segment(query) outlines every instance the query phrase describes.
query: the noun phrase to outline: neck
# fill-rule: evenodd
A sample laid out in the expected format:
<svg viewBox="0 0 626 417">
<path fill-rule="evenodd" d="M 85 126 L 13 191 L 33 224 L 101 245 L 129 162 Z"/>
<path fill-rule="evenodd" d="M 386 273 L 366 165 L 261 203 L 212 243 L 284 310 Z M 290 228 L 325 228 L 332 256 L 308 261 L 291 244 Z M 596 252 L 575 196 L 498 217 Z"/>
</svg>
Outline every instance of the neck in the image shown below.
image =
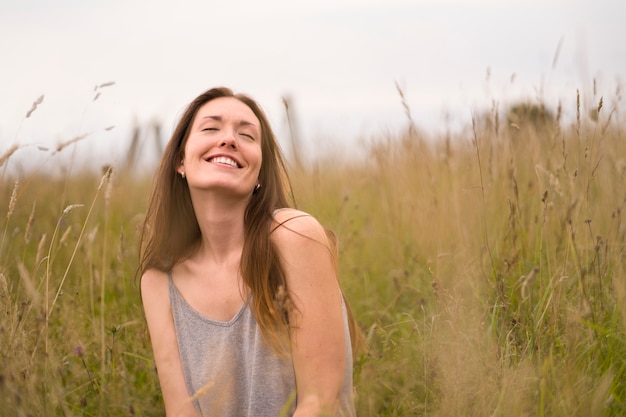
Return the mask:
<svg viewBox="0 0 626 417">
<path fill-rule="evenodd" d="M 202 258 L 221 264 L 240 258 L 244 242 L 244 216 L 248 201 L 244 199 L 230 199 L 223 196 L 204 195 L 200 197 L 192 198 L 193 206 L 202 236 L 202 241 L 197 253 Z"/>
</svg>

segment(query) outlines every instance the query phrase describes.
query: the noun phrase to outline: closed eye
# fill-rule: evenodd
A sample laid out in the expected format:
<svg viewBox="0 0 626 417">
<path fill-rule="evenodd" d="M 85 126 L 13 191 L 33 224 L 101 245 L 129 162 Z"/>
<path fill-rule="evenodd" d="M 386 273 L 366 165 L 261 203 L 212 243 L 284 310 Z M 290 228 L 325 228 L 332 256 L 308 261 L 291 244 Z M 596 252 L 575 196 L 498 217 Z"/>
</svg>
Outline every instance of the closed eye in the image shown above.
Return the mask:
<svg viewBox="0 0 626 417">
<path fill-rule="evenodd" d="M 250 134 L 245 133 L 241 133 L 241 136 L 244 136 L 252 140 L 256 140 L 255 137 Z"/>
<path fill-rule="evenodd" d="M 219 129 L 212 127 L 209 127 L 202 129 L 202 131 L 216 131 Z"/>
</svg>

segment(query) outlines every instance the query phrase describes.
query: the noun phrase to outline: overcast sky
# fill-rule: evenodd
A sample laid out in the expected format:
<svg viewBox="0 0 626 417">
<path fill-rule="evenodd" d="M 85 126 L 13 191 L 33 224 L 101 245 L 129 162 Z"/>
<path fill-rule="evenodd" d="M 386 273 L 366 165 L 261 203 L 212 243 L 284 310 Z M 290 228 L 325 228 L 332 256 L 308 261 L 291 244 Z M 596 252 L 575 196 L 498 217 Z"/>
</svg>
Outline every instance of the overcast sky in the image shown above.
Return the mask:
<svg viewBox="0 0 626 417">
<path fill-rule="evenodd" d="M 358 146 L 354 138 L 380 135 L 402 127 L 406 120 L 395 82 L 402 87 L 417 125 L 438 132 L 446 127 L 444 115 L 448 113 L 451 127 L 465 124 L 472 113 L 495 100 L 503 106 L 518 99 L 541 99 L 553 106 L 562 101 L 566 112 L 574 113 L 577 88 L 590 100 L 592 80 L 597 79 L 597 93 L 610 106 L 618 84 L 626 81 L 626 2 L 617 0 L 319 0 L 309 2 L 290 0 L 243 1 L 143 0 L 0 0 L 0 155 L 13 144 L 37 143 L 52 146 L 82 134 L 91 134 L 78 144 L 87 150 L 127 149 L 132 124 L 159 120 L 168 134 L 184 106 L 204 89 L 222 84 L 255 97 L 265 109 L 282 141 L 287 135 L 281 97 L 291 96 L 307 151 L 333 148 L 334 144 Z M 28 119 L 24 119 L 34 100 L 44 93 L 44 100 Z M 13 158 L 31 158 L 23 148 Z M 94 86 L 109 82 L 116 84 L 94 91 Z"/>
</svg>

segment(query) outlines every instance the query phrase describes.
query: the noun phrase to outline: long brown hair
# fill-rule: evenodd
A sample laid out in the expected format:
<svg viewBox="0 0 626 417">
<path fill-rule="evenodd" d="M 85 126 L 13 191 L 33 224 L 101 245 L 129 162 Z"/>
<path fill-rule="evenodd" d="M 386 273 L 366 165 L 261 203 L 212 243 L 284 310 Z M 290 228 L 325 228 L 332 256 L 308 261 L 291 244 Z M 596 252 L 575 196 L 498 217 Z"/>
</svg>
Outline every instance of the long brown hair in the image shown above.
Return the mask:
<svg viewBox="0 0 626 417">
<path fill-rule="evenodd" d="M 242 279 L 253 294 L 251 308 L 263 336 L 269 346 L 279 353 L 285 351 L 289 327 L 287 306 L 291 305 L 285 276 L 276 250 L 271 241 L 272 214 L 276 209 L 295 206 L 287 173 L 281 150 L 263 110 L 254 100 L 243 94 L 236 94 L 225 86 L 208 90 L 196 97 L 187 107 L 179 121 L 165 150 L 156 175 L 153 189 L 142 230 L 139 268 L 142 275 L 148 268 L 168 272 L 179 262 L 185 259 L 200 240 L 200 229 L 194 212 L 187 182 L 175 173 L 184 155 L 185 146 L 196 114 L 203 105 L 217 98 L 228 97 L 237 99 L 249 107 L 258 119 L 261 126 L 261 139 L 262 163 L 259 175 L 259 182 L 263 186 L 255 191 L 246 209 L 244 217 L 244 244 L 240 264 Z M 352 334 L 354 320 L 350 316 Z"/>
</svg>

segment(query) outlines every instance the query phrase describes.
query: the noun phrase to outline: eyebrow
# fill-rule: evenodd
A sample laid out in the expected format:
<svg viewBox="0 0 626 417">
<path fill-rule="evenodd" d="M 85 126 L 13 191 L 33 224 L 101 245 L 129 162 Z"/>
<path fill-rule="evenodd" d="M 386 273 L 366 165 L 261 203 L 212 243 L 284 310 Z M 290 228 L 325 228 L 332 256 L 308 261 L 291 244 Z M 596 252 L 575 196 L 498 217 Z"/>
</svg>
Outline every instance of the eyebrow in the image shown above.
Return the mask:
<svg viewBox="0 0 626 417">
<path fill-rule="evenodd" d="M 204 116 L 203 115 L 202 120 L 207 119 L 218 121 L 223 121 L 223 117 L 218 115 L 207 115 L 209 116 Z M 252 122 L 250 122 L 246 120 L 241 120 L 238 122 L 239 126 L 248 126 L 259 127 L 258 125 Z"/>
</svg>

